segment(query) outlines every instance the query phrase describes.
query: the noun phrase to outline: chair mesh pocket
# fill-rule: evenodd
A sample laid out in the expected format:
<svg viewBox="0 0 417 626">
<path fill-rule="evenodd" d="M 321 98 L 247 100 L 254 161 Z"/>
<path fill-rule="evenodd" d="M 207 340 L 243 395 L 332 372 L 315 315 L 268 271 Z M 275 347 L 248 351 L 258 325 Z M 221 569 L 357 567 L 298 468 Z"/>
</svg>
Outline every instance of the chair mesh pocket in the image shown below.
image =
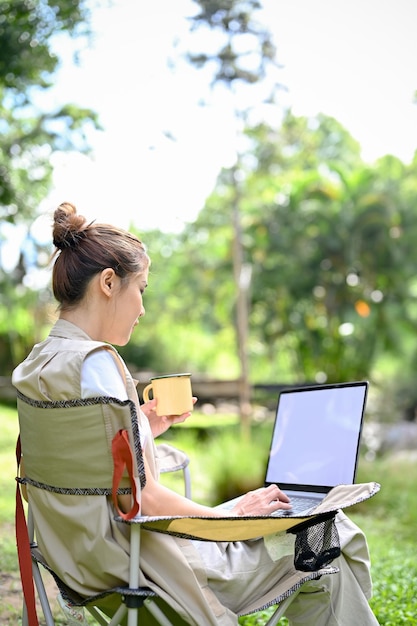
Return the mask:
<svg viewBox="0 0 417 626">
<path fill-rule="evenodd" d="M 332 512 L 331 517 L 321 518 L 315 523 L 307 522 L 287 531 L 296 534 L 295 545 L 294 565 L 297 570 L 306 571 L 316 571 L 327 565 L 341 554 L 339 537 L 335 522 L 335 513 Z"/>
</svg>

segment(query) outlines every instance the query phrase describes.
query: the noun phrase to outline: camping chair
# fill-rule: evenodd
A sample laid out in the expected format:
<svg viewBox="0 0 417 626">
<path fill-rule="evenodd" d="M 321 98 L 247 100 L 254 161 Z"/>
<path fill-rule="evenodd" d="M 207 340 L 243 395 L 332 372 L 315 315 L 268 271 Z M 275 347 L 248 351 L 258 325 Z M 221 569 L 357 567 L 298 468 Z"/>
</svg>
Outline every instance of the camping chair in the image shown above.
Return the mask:
<svg viewBox="0 0 417 626">
<path fill-rule="evenodd" d="M 99 624 L 110 626 L 146 624 L 177 625 L 185 622 L 178 616 L 172 617 L 172 610 L 150 588 L 139 586 L 140 540 L 141 528 L 176 536 L 214 541 L 232 541 L 249 539 L 291 529 L 303 523 L 312 524 L 313 518 L 239 517 L 210 518 L 194 517 L 148 517 L 140 515 L 140 489 L 146 483 L 135 406 L 133 402 L 104 397 L 58 402 L 33 401 L 19 393 L 17 398 L 20 429 L 17 450 L 18 467 L 22 452 L 25 464 L 24 477 L 17 479 L 16 527 L 19 559 L 24 595 L 23 626 L 37 626 L 34 591 L 35 585 L 47 626 L 54 626 L 54 620 L 39 568 L 39 563 L 52 574 L 65 601 L 74 607 L 85 607 Z M 130 569 L 128 585 L 107 590 L 92 597 L 83 597 L 67 587 L 52 570 L 41 553 L 34 540 L 36 522 L 29 497 L 27 531 L 20 488 L 28 484 L 40 488 L 65 494 L 111 496 L 116 504 L 119 493 L 132 493 L 132 510 L 127 514 L 120 512 L 115 518 L 119 523 L 130 525 Z M 276 624 L 305 581 L 338 571 L 322 562 L 319 567 L 313 568 L 295 581 L 291 589 L 269 603 L 268 606 L 281 602 L 267 625 L 272 626 Z M 189 493 L 188 459 L 174 451 L 174 468 L 184 470 L 186 492 Z M 117 608 L 109 608 L 109 602 L 117 599 Z M 330 516 L 326 513 L 326 520 L 334 517 L 335 511 Z M 169 456 L 166 447 L 162 455 Z M 82 430 L 83 436 L 81 440 L 78 433 Z"/>
<path fill-rule="evenodd" d="M 135 405 L 130 401 L 122 402 L 109 398 L 97 398 L 73 402 L 34 402 L 18 393 L 18 408 L 20 427 L 18 447 L 22 447 L 25 464 L 25 477 L 18 480 L 26 496 L 25 484 L 29 483 L 51 490 L 59 489 L 70 494 L 76 491 L 90 493 L 96 491 L 98 495 L 112 495 L 113 465 L 111 445 L 114 434 L 121 430 L 130 433 L 135 453 L 130 471 L 138 477 L 138 467 L 143 468 L 138 436 Z M 68 588 L 49 567 L 35 541 L 35 526 L 32 508 L 29 501 L 27 508 L 27 533 L 30 547 L 31 563 L 21 560 L 21 569 L 31 569 L 34 582 L 47 626 L 55 624 L 39 566 L 43 566 L 52 575 L 63 599 L 75 606 L 87 606 L 88 610 L 97 620 L 99 624 L 117 625 L 127 612 L 127 605 L 137 602 L 126 597 L 117 614 L 111 621 L 107 621 L 92 603 L 110 595 L 110 591 L 88 601 Z M 157 446 L 161 473 L 183 471 L 184 495 L 191 498 L 191 484 L 188 455 L 167 444 Z M 64 483 L 50 484 L 50 462 L 61 467 Z M 139 607 L 147 600 L 156 596 L 150 589 L 140 588 L 135 595 Z M 92 466 L 96 469 L 95 476 L 103 471 L 103 479 L 100 484 L 86 482 Z M 29 622 L 27 602 L 25 600 L 21 626 L 27 626 Z M 156 605 L 149 610 L 158 616 L 158 623 L 169 624 L 160 613 Z M 104 449 L 92 440 L 100 438 L 100 431 L 107 434 Z M 85 425 L 87 421 L 91 424 L 95 422 L 94 427 L 86 432 Z M 129 591 L 121 588 L 116 591 L 122 597 Z M 84 434 L 82 442 L 77 435 L 81 429 Z M 83 490 L 76 489 L 77 484 L 83 484 Z M 22 453 L 18 450 L 18 465 Z M 26 532 L 20 525 L 18 532 Z M 44 436 L 49 436 L 50 446 Z M 16 497 L 20 498 L 20 488 Z M 137 563 L 137 576 L 140 567 Z M 18 544 L 22 541 L 18 535 Z M 107 482 L 107 488 L 102 486 Z"/>
<path fill-rule="evenodd" d="M 56 626 L 51 606 L 40 569 L 40 564 L 51 575 L 55 582 L 59 592 L 58 598 L 65 613 L 72 610 L 75 615 L 74 622 L 78 620 L 82 626 L 83 609 L 86 608 L 100 626 L 118 626 L 121 620 L 127 614 L 127 599 L 123 594 L 129 590 L 120 589 L 121 598 L 126 605 L 120 604 L 119 613 L 114 615 L 111 621 L 106 618 L 98 607 L 94 605 L 94 600 L 81 597 L 68 587 L 49 567 L 42 555 L 34 540 L 34 527 L 32 511 L 28 505 L 28 519 L 27 523 L 31 549 L 31 566 L 33 580 L 42 610 L 46 626 Z M 172 626 L 172 622 L 153 601 L 157 595 L 148 588 L 141 587 L 137 589 L 135 594 L 139 605 L 147 608 L 161 626 Z M 300 591 L 301 586 L 275 606 L 275 611 L 264 626 L 276 626 L 289 605 Z M 22 616 L 22 626 L 30 626 L 26 604 L 24 601 Z M 98 604 L 100 600 L 98 596 L 97 600 Z M 144 620 L 144 624 L 148 623 Z"/>
</svg>

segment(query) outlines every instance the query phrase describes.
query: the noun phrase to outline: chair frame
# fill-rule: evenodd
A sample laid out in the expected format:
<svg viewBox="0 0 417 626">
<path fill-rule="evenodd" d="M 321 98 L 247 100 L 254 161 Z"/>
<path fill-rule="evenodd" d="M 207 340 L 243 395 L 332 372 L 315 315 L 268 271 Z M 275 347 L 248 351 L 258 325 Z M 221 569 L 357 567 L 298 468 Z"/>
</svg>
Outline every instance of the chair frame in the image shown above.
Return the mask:
<svg viewBox="0 0 417 626">
<path fill-rule="evenodd" d="M 153 600 L 157 596 L 149 588 L 139 587 L 139 565 L 141 525 L 134 522 L 131 526 L 131 553 L 129 579 L 129 587 L 117 589 L 121 596 L 121 604 L 110 620 L 104 616 L 93 604 L 77 604 L 77 600 L 73 598 L 73 607 L 83 606 L 97 622 L 101 626 L 120 626 L 122 619 L 127 615 L 128 619 L 127 626 L 138 626 L 138 609 L 145 606 L 161 626 L 175 626 L 167 617 L 160 608 Z M 41 556 L 34 541 L 34 528 L 32 511 L 28 505 L 28 532 L 31 545 L 32 567 L 32 576 L 44 617 L 46 626 L 56 626 L 50 603 L 40 569 L 40 564 L 50 571 Z M 276 626 L 288 607 L 299 593 L 301 588 L 299 588 L 277 605 L 274 612 L 264 626 Z M 25 602 L 23 600 L 22 626 L 30 626 Z M 58 589 L 60 589 L 59 581 L 55 574 L 54 578 L 57 583 Z"/>
<path fill-rule="evenodd" d="M 121 597 L 121 603 L 116 612 L 110 620 L 106 617 L 92 604 L 78 603 L 76 598 L 71 597 L 71 601 L 74 607 L 84 607 L 97 622 L 101 626 L 120 626 L 121 620 L 128 616 L 128 626 L 138 626 L 138 609 L 145 606 L 161 626 L 174 626 L 156 603 L 152 601 L 157 595 L 148 588 L 139 587 L 139 564 L 141 524 L 132 523 L 130 540 L 131 546 L 131 553 L 129 579 L 129 587 L 117 589 Z M 32 576 L 45 621 L 46 626 L 55 626 L 55 622 L 40 568 L 41 564 L 53 577 L 61 593 L 64 584 L 52 573 L 43 559 L 36 544 L 33 515 L 30 505 L 27 506 L 27 526 L 31 550 L 32 566 Z M 294 599 L 301 589 L 298 589 L 278 604 L 274 612 L 264 626 L 276 626 L 290 604 Z M 184 466 L 176 467 L 172 471 L 182 470 L 184 479 L 184 490 L 186 497 L 191 497 L 191 483 L 188 457 L 185 457 Z M 22 626 L 30 626 L 25 602 L 23 599 Z M 169 472 L 168 468 L 162 471 Z M 69 590 L 65 588 L 67 595 Z"/>
<path fill-rule="evenodd" d="M 30 504 L 28 502 L 27 511 L 27 529 L 31 554 L 32 577 L 42 610 L 46 626 L 55 626 L 55 622 L 40 568 L 40 564 L 49 572 L 54 579 L 61 594 L 68 596 L 71 603 L 74 607 L 84 607 L 100 626 L 119 626 L 127 614 L 127 626 L 138 626 L 138 610 L 145 606 L 161 626 L 174 626 L 156 603 L 152 601 L 158 596 L 149 587 L 139 587 L 140 535 L 141 528 L 139 524 L 132 524 L 130 539 L 131 554 L 129 570 L 129 586 L 117 588 L 109 591 L 109 593 L 117 592 L 121 598 L 121 603 L 111 619 L 106 617 L 94 606 L 94 601 L 80 603 L 70 590 L 49 568 L 38 548 L 36 541 L 33 514 Z M 183 475 L 185 497 L 191 498 L 191 479 L 189 467 L 189 458 L 185 453 L 181 453 L 183 457 L 181 462 L 171 467 L 165 466 L 160 473 L 182 471 Z M 31 626 L 25 600 L 23 597 L 22 626 Z M 175 457 L 179 451 L 172 448 Z"/>
</svg>

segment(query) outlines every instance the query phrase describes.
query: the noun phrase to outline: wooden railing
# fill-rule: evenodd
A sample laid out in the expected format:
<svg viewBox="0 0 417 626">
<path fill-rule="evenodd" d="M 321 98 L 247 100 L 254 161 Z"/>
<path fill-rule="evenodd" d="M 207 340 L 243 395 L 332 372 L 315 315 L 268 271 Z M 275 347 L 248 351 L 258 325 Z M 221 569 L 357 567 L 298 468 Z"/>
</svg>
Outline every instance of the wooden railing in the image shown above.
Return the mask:
<svg viewBox="0 0 417 626">
<path fill-rule="evenodd" d="M 192 384 L 193 394 L 198 397 L 198 401 L 203 403 L 208 402 L 215 403 L 222 400 L 237 400 L 239 393 L 239 381 L 235 379 L 229 380 L 218 380 L 206 379 L 193 375 L 192 380 Z M 254 398 L 264 398 L 268 399 L 273 403 L 276 399 L 281 389 L 289 385 L 279 384 L 255 384 L 252 389 L 252 394 Z M 15 400 L 16 392 L 11 383 L 11 377 L 0 376 L 0 401 L 7 402 Z M 148 373 L 144 376 L 140 373 L 133 376 L 140 381 L 137 386 L 138 393 L 141 400 L 144 387 L 148 384 L 150 375 Z"/>
</svg>

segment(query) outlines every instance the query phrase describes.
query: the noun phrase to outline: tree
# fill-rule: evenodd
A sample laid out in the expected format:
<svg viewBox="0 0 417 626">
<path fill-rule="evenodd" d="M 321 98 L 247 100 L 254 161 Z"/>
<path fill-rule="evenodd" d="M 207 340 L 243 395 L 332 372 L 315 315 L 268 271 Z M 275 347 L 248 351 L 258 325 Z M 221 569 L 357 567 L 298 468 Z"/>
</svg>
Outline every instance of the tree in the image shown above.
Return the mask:
<svg viewBox="0 0 417 626">
<path fill-rule="evenodd" d="M 417 200 L 417 159 L 410 166 L 389 155 L 371 166 L 361 161 L 359 145 L 335 119 L 320 115 L 313 119 L 297 118 L 289 110 L 280 128 L 262 124 L 247 129 L 248 151 L 241 156 L 241 225 L 245 253 L 252 266 L 248 347 L 252 383 L 269 382 L 336 381 L 369 378 L 381 393 L 400 368 L 403 394 L 408 399 L 407 410 L 414 408 L 417 310 L 417 264 L 415 207 Z M 232 167 L 221 172 L 214 190 L 196 220 L 180 234 L 142 233 L 152 259 L 150 283 L 145 305 L 148 311 L 140 338 L 150 350 L 156 345 L 172 369 L 180 367 L 220 377 L 236 377 L 240 372 L 233 340 L 236 295 L 233 274 L 233 226 L 229 215 L 235 192 Z M 390 385 L 390 404 L 396 392 Z"/>
<path fill-rule="evenodd" d="M 319 116 L 317 123 L 294 143 L 287 131 L 295 126 L 290 114 L 279 131 L 263 128 L 251 131 L 253 137 L 261 138 L 254 148 L 258 168 L 249 175 L 245 188 L 248 216 L 248 238 L 252 234 L 251 251 L 258 263 L 254 263 L 253 316 L 261 333 L 259 338 L 262 345 L 271 347 L 270 356 L 279 354 L 277 342 L 291 348 L 294 370 L 298 378 L 337 380 L 368 376 L 382 350 L 394 352 L 400 345 L 397 328 L 405 326 L 401 312 L 409 300 L 409 274 L 406 269 L 411 250 L 407 249 L 404 227 L 411 215 L 413 203 L 404 202 L 403 187 L 408 168 L 397 159 L 388 158 L 373 168 L 362 163 L 353 143 L 336 122 Z M 321 144 L 313 159 L 309 150 L 298 150 L 296 145 L 310 145 L 319 139 Z M 332 159 L 328 157 L 328 142 L 339 146 Z M 290 167 L 284 167 L 285 155 L 289 155 Z M 309 128 L 301 120 L 299 127 Z M 283 146 L 286 136 L 291 142 Z"/>
<path fill-rule="evenodd" d="M 216 51 L 189 53 L 187 58 L 198 68 L 202 68 L 208 64 L 213 68 L 212 85 L 222 84 L 228 88 L 239 82 L 252 85 L 266 78 L 269 64 L 275 62 L 276 49 L 271 39 L 268 29 L 256 21 L 255 13 L 263 7 L 258 0 L 194 0 L 200 11 L 191 17 L 192 30 L 207 28 L 222 35 L 220 46 Z"/>
<path fill-rule="evenodd" d="M 49 160 L 52 152 L 57 149 L 67 150 L 77 141 L 77 148 L 87 150 L 87 144 L 81 140 L 85 122 L 98 122 L 93 111 L 81 109 L 69 103 L 59 109 L 46 112 L 39 109 L 35 99 L 39 91 L 46 91 L 52 86 L 53 76 L 59 64 L 59 60 L 53 50 L 53 39 L 62 33 L 74 37 L 87 36 L 89 13 L 86 0 L 49 0 L 14 0 L 13 3 L 5 2 L 0 3 L 0 48 L 2 52 L 0 63 L 0 103 L 1 123 L 0 202 L 1 218 L 14 223 L 32 218 L 40 200 L 48 189 L 50 183 L 51 167 Z"/>
<path fill-rule="evenodd" d="M 247 87 L 267 81 L 269 65 L 275 65 L 276 50 L 268 30 L 256 21 L 255 13 L 263 6 L 256 0 L 194 0 L 200 9 L 191 19 L 193 29 L 205 28 L 220 34 L 220 44 L 216 51 L 189 53 L 188 58 L 198 69 L 209 65 L 212 69 L 212 86 L 225 86 L 234 97 L 232 101 L 236 122 L 236 134 L 241 133 L 240 122 L 247 119 L 251 100 Z M 248 338 L 249 294 L 251 267 L 245 260 L 245 251 L 243 247 L 240 209 L 241 197 L 240 182 L 240 155 L 238 150 L 235 165 L 230 173 L 233 195 L 230 214 L 234 235 L 232 247 L 233 269 L 236 293 L 235 319 L 236 329 L 236 342 L 240 365 L 239 384 L 240 388 L 239 401 L 242 432 L 247 435 L 251 411 L 250 403 L 251 399 L 249 364 L 247 348 Z M 276 84 L 274 82 L 267 98 L 273 99 Z M 242 95 L 245 105 L 237 105 Z M 259 91 L 255 97 L 259 98 Z"/>
<path fill-rule="evenodd" d="M 344 380 L 370 376 L 380 354 L 400 352 L 404 343 L 400 332 L 415 321 L 415 305 L 411 295 L 415 289 L 414 269 L 416 264 L 414 213 L 417 189 L 414 182 L 415 167 L 408 168 L 397 159 L 388 157 L 372 167 L 361 162 L 358 145 L 335 119 L 320 116 L 314 119 L 296 118 L 288 112 L 281 127 L 275 129 L 263 124 L 246 130 L 252 144 L 241 160 L 241 210 L 244 248 L 253 270 L 251 293 L 249 350 L 254 372 L 253 382 L 259 382 L 266 376 L 274 380 Z M 186 276 L 200 286 L 200 296 L 189 309 L 191 319 L 210 303 L 212 335 L 226 324 L 235 304 L 230 278 L 232 264 L 231 245 L 233 234 L 229 208 L 234 196 L 234 189 L 229 170 L 225 170 L 195 223 L 189 226 L 184 236 L 184 244 L 190 264 Z"/>
<path fill-rule="evenodd" d="M 98 125 L 97 118 L 93 112 L 68 103 L 56 110 L 44 111 L 38 104 L 40 92 L 47 92 L 52 85 L 59 60 L 54 51 L 54 39 L 60 36 L 87 37 L 89 32 L 89 3 L 85 0 L 15 0 L 0 2 L 0 148 L 0 295 L 1 308 L 5 315 L 0 317 L 0 330 L 4 368 L 10 368 L 22 355 L 42 325 L 29 314 L 27 307 L 35 306 L 40 315 L 41 298 L 25 286 L 25 277 L 29 264 L 37 264 L 41 248 L 31 232 L 30 224 L 35 218 L 40 201 L 48 194 L 51 183 L 52 168 L 50 158 L 54 150 L 68 150 L 75 146 L 80 151 L 88 151 L 85 132 L 88 124 Z M 3 248 L 5 240 L 12 237 L 20 249 L 14 269 L 5 268 Z M 20 289 L 16 295 L 15 286 Z M 21 318 L 22 324 L 16 323 Z"/>
</svg>

